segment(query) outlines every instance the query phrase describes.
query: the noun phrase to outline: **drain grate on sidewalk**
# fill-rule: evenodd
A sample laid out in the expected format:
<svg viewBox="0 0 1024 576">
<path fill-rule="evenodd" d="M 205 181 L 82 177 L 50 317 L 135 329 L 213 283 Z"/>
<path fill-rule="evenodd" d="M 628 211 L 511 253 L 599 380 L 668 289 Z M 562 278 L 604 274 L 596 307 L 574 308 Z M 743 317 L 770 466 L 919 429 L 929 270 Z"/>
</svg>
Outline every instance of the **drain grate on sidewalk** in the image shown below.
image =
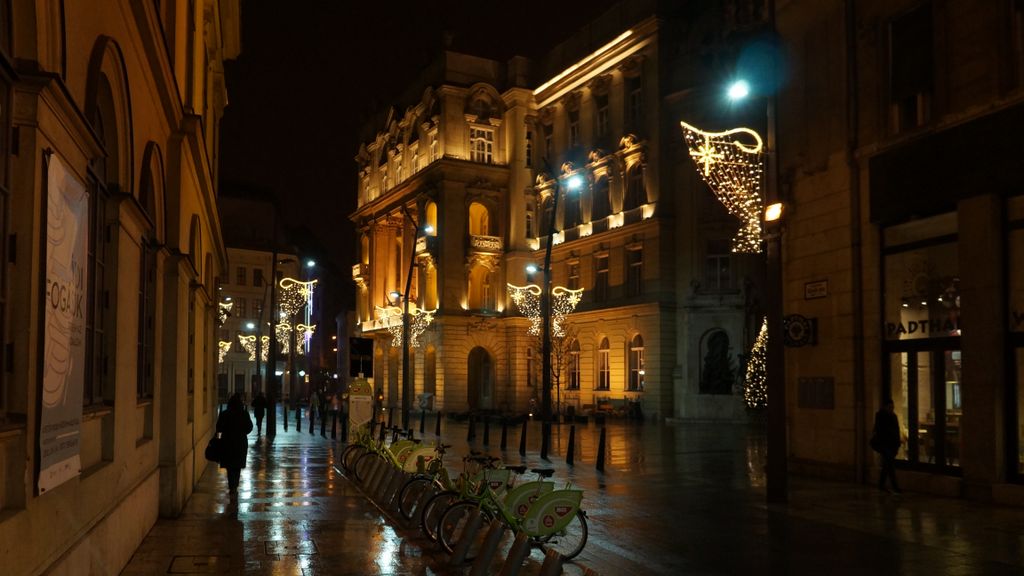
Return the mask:
<svg viewBox="0 0 1024 576">
<path fill-rule="evenodd" d="M 167 573 L 172 574 L 213 574 L 230 572 L 231 568 L 231 558 L 228 556 L 174 556 Z"/>
<path fill-rule="evenodd" d="M 305 540 L 296 542 L 284 541 L 265 541 L 265 550 L 267 555 L 275 556 L 319 554 L 316 545 L 312 540 Z"/>
</svg>

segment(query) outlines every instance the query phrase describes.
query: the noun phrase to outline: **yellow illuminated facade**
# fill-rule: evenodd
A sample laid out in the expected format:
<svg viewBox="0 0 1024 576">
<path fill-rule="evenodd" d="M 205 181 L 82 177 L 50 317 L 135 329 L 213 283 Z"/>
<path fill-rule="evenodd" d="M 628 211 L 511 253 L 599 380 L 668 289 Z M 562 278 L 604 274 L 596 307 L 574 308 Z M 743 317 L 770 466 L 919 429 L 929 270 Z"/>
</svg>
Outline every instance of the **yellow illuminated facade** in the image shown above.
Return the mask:
<svg viewBox="0 0 1024 576">
<path fill-rule="evenodd" d="M 739 356 L 753 343 L 758 326 L 746 327 L 751 297 L 743 278 L 752 272 L 750 262 L 731 252 L 730 239 L 738 226 L 696 177 L 679 129 L 677 104 L 665 105 L 669 83 L 660 66 L 662 44 L 678 42 L 663 35 L 656 18 L 621 23 L 593 52 L 565 51 L 535 64 L 518 57 L 503 63 L 454 52 L 446 52 L 425 84 L 409 88 L 419 96 L 414 102 L 398 102 L 373 124 L 376 136 L 359 148 L 358 205 L 351 217 L 358 231 L 360 252 L 351 272 L 357 288 L 357 331 L 375 340 L 374 378 L 388 405 L 401 405 L 401 351 L 388 329 L 394 323 L 374 310 L 395 306 L 393 292 L 403 293 L 412 260 L 411 302 L 436 314 L 412 350 L 413 394 L 429 394 L 435 410 L 522 412 L 541 397 L 539 339 L 530 332 L 529 304 L 515 288 L 542 284 L 542 272 L 527 272 L 527 265 L 542 266 L 546 242 L 553 241 L 552 284 L 580 297 L 564 320 L 565 333 L 554 398 L 561 410 L 642 414 L 651 418 L 744 419 Z"/>
</svg>

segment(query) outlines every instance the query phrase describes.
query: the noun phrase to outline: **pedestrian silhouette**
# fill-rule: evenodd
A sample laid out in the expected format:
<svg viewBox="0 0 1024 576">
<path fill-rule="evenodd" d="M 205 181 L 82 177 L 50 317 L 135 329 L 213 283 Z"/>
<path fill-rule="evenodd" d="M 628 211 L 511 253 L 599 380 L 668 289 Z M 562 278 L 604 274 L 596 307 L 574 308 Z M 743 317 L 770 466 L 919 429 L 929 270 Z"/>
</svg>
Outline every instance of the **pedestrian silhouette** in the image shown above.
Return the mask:
<svg viewBox="0 0 1024 576">
<path fill-rule="evenodd" d="M 216 429 L 221 439 L 220 467 L 226 469 L 228 475 L 229 493 L 234 497 L 237 492 L 241 469 L 245 467 L 248 445 L 246 436 L 254 428 L 248 412 L 245 408 L 240 395 L 236 394 L 229 399 L 227 407 L 218 417 Z"/>
<path fill-rule="evenodd" d="M 888 479 L 891 485 L 891 493 L 900 493 L 895 471 L 894 463 L 901 444 L 899 421 L 894 409 L 894 402 L 892 398 L 886 398 L 883 402 L 883 406 L 876 414 L 873 434 L 871 440 L 871 447 L 881 455 L 881 469 L 878 482 L 879 490 L 887 491 L 886 480 Z"/>
<path fill-rule="evenodd" d="M 262 392 L 258 392 L 254 398 L 252 403 L 253 411 L 256 421 L 256 426 L 259 437 L 262 431 L 262 422 L 264 418 L 267 406 L 267 400 Z"/>
</svg>

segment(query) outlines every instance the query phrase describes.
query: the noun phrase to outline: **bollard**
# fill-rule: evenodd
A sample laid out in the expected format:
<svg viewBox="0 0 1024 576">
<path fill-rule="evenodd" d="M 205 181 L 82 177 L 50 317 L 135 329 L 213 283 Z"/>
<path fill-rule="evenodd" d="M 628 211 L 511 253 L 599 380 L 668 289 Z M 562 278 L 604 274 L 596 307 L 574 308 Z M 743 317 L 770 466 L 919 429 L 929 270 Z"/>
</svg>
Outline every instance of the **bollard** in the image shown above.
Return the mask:
<svg viewBox="0 0 1024 576">
<path fill-rule="evenodd" d="M 324 416 L 323 412 L 321 412 L 320 417 L 321 415 L 321 420 L 320 435 L 325 438 L 326 438 L 326 426 L 327 420 Z"/>
<path fill-rule="evenodd" d="M 483 443 L 484 447 L 489 445 L 489 417 L 484 416 L 484 424 Z"/>
<path fill-rule="evenodd" d="M 287 432 L 289 427 L 288 422 L 288 408 L 286 403 L 282 403 L 283 423 L 283 429 Z"/>
<path fill-rule="evenodd" d="M 563 573 L 562 568 L 562 564 L 563 562 L 561 554 L 554 550 L 550 549 L 546 552 L 544 561 L 537 576 L 559 576 Z"/>
<path fill-rule="evenodd" d="M 310 417 L 309 424 L 309 434 L 312 435 L 314 434 L 315 420 L 315 412 L 311 410 L 308 413 Z"/>
<path fill-rule="evenodd" d="M 386 428 L 382 423 L 379 429 L 379 436 L 378 440 L 382 445 L 386 437 Z"/>
<path fill-rule="evenodd" d="M 435 436 L 440 437 L 441 435 L 441 426 L 442 414 L 439 410 L 436 414 L 435 429 Z"/>
<path fill-rule="evenodd" d="M 500 450 L 505 451 L 507 447 L 507 421 L 503 417 L 502 423 L 502 427 L 500 445 Z"/>
<path fill-rule="evenodd" d="M 499 574 L 501 576 L 517 576 L 521 568 L 524 561 L 529 554 L 530 550 L 530 542 L 529 538 L 524 531 L 519 531 L 515 540 L 509 551 L 506 559 Z"/>
<path fill-rule="evenodd" d="M 568 465 L 574 465 L 575 439 L 575 425 L 571 425 L 569 433 L 568 442 L 566 461 Z"/>
<path fill-rule="evenodd" d="M 331 439 L 336 441 L 337 437 L 337 429 L 338 417 L 338 413 L 336 410 L 332 412 Z"/>
<path fill-rule="evenodd" d="M 302 411 L 301 404 L 295 406 L 295 432 L 301 432 L 302 425 Z"/>
<path fill-rule="evenodd" d="M 466 561 L 466 557 L 471 547 L 475 542 L 477 534 L 482 523 L 482 518 L 480 509 L 476 507 L 471 513 L 460 539 L 456 543 L 454 547 L 451 560 L 452 564 L 459 565 Z"/>
<path fill-rule="evenodd" d="M 526 440 L 527 432 L 528 420 L 524 420 L 522 428 L 519 450 L 519 454 L 522 456 L 525 456 L 526 450 Z"/>
<path fill-rule="evenodd" d="M 490 567 L 493 558 L 504 532 L 505 528 L 504 523 L 498 518 L 492 520 L 489 527 L 480 550 L 474 562 L 471 570 L 468 576 L 484 576 L 490 573 Z"/>
<path fill-rule="evenodd" d="M 395 411 L 393 407 L 392 408 L 388 410 L 388 428 L 393 427 L 393 423 L 394 413 Z"/>
<path fill-rule="evenodd" d="M 470 415 L 469 422 L 467 433 L 467 442 L 472 442 L 475 438 L 475 419 Z"/>
<path fill-rule="evenodd" d="M 424 434 L 425 426 L 425 410 L 421 410 L 421 413 L 419 429 L 421 436 Z"/>
<path fill-rule="evenodd" d="M 606 428 L 602 426 L 599 439 L 596 468 L 600 471 L 604 471 L 605 456 L 606 448 Z"/>
</svg>

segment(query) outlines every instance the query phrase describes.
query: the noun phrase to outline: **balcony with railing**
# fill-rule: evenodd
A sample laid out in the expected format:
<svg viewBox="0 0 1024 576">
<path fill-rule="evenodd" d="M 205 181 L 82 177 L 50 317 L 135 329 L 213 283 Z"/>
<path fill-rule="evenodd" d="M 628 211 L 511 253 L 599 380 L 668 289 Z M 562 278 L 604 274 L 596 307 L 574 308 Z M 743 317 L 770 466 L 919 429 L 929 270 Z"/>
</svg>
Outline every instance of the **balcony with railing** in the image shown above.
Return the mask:
<svg viewBox="0 0 1024 576">
<path fill-rule="evenodd" d="M 477 235 L 470 235 L 470 242 L 469 244 L 470 252 L 475 253 L 498 254 L 502 253 L 504 247 L 502 238 L 497 236 Z"/>
</svg>

